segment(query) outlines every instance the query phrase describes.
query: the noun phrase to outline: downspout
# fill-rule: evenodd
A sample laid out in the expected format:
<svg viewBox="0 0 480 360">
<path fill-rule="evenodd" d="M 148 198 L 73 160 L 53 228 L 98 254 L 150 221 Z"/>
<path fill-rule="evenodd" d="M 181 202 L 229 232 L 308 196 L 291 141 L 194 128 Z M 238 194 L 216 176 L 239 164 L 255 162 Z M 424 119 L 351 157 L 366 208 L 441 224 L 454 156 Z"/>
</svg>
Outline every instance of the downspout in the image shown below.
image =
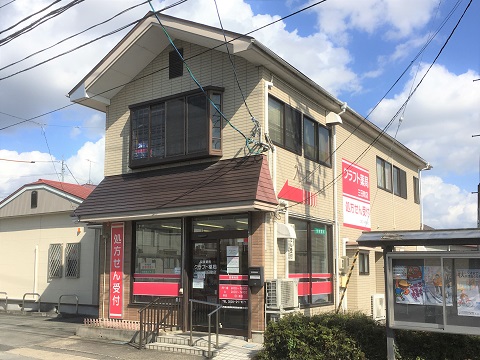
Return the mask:
<svg viewBox="0 0 480 360">
<path fill-rule="evenodd" d="M 333 137 L 332 146 L 334 151 L 333 154 L 333 178 L 334 206 L 334 248 L 335 260 L 334 264 L 335 282 L 335 298 L 334 300 L 335 308 L 339 307 L 338 306 L 340 294 L 340 287 L 339 262 L 340 257 L 339 254 L 339 237 L 338 214 L 338 190 L 336 178 L 337 176 L 337 168 L 336 145 L 336 125 L 333 125 L 332 128 Z"/>
<path fill-rule="evenodd" d="M 268 104 L 268 99 L 269 89 L 274 86 L 272 82 L 265 81 L 264 86 L 264 116 L 265 138 L 267 142 L 270 146 L 271 151 L 271 155 L 269 158 L 269 163 L 271 170 L 271 174 L 273 185 L 273 190 L 277 196 L 277 183 L 276 175 L 277 171 L 276 156 L 276 149 L 273 145 L 270 139 L 269 134 L 269 127 Z M 278 249 L 277 238 L 277 226 L 274 217 L 273 222 L 273 278 L 276 279 L 277 277 L 277 253 Z"/>
<path fill-rule="evenodd" d="M 424 230 L 424 213 L 423 208 L 422 189 L 422 171 L 426 170 L 430 170 L 433 168 L 432 167 L 428 162 L 427 165 L 423 168 L 418 170 L 419 186 L 419 191 L 420 211 L 420 216 L 421 220 L 420 229 L 423 230 Z"/>
<path fill-rule="evenodd" d="M 33 293 L 38 293 L 38 257 L 39 259 L 38 252 L 38 245 L 35 245 L 34 267 L 34 280 L 33 289 Z"/>
<path fill-rule="evenodd" d="M 289 240 L 291 239 L 285 239 L 285 279 L 289 279 L 289 267 L 288 250 Z M 282 199 L 281 204 L 285 206 L 285 218 L 284 216 L 285 223 L 288 227 L 289 221 L 289 205 L 288 201 L 283 200 Z"/>
</svg>

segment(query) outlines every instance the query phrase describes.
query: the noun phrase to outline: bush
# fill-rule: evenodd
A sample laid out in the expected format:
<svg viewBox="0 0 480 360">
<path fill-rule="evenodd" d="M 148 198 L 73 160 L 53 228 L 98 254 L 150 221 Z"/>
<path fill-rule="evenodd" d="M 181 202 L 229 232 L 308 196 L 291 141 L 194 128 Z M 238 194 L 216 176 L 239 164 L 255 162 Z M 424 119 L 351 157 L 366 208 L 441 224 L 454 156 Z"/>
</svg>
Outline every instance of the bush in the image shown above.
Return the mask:
<svg viewBox="0 0 480 360">
<path fill-rule="evenodd" d="M 292 360 L 361 360 L 367 359 L 355 341 L 347 336 L 346 333 L 341 330 L 324 326 L 318 322 L 319 318 L 315 316 L 311 317 L 307 317 L 302 315 L 290 315 L 281 319 L 277 322 L 270 322 L 265 333 L 264 344 L 264 350 L 259 354 L 258 359 L 265 360 L 270 359 L 281 360 L 285 359 Z"/>
<path fill-rule="evenodd" d="M 289 315 L 276 322 L 270 322 L 267 327 L 264 338 L 264 348 L 257 356 L 258 360 L 377 360 L 383 360 L 387 358 L 385 326 L 378 323 L 361 313 L 336 314 L 332 313 L 326 313 L 308 317 L 301 315 Z M 480 337 L 473 336 L 428 332 L 395 330 L 396 360 L 480 360 Z"/>
</svg>

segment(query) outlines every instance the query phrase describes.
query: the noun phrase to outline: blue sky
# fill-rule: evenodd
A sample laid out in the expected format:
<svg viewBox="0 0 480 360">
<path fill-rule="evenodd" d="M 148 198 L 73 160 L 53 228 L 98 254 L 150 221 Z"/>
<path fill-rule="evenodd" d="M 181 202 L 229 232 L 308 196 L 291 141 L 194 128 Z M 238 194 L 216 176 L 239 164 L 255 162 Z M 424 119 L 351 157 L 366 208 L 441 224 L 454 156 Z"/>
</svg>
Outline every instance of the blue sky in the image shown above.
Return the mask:
<svg viewBox="0 0 480 360">
<path fill-rule="evenodd" d="M 61 180 L 62 164 L 64 159 L 64 181 L 99 183 L 103 176 L 104 114 L 70 103 L 66 95 L 107 53 L 121 38 L 128 29 L 55 59 L 33 69 L 9 76 L 51 58 L 138 19 L 150 10 L 149 5 L 133 0 L 87 0 L 8 42 L 2 40 L 31 23 L 35 17 L 0 35 L 0 72 L 0 200 L 24 184 L 41 178 Z M 252 34 L 257 39 L 360 114 L 366 116 L 385 95 L 385 98 L 368 118 L 382 129 L 389 122 L 427 71 L 459 20 L 470 1 L 408 0 L 327 0 L 307 10 Z M 437 228 L 476 227 L 477 199 L 475 192 L 480 179 L 480 137 L 472 138 L 473 134 L 480 134 L 480 81 L 473 82 L 480 77 L 480 23 L 478 19 L 480 4 L 477 0 L 472 2 L 438 59 L 406 106 L 401 124 L 395 119 L 388 131 L 393 136 L 398 129 L 397 139 L 433 165 L 433 169 L 423 173 L 424 223 Z M 248 32 L 314 3 L 300 0 L 216 0 L 224 28 L 241 33 Z M 190 0 L 165 12 L 170 15 L 219 27 L 214 0 Z M 48 5 L 51 1 L 18 0 L 6 5 L 10 0 L 0 0 L 0 31 Z M 112 21 L 12 66 L 8 65 L 135 5 L 140 5 Z M 160 9 L 174 1 L 153 1 L 154 8 Z M 405 70 L 404 75 L 387 95 L 388 90 Z M 47 11 L 66 5 L 69 1 L 63 1 Z M 428 39 L 432 40 L 421 54 Z M 18 123 L 34 117 L 33 121 Z"/>
</svg>

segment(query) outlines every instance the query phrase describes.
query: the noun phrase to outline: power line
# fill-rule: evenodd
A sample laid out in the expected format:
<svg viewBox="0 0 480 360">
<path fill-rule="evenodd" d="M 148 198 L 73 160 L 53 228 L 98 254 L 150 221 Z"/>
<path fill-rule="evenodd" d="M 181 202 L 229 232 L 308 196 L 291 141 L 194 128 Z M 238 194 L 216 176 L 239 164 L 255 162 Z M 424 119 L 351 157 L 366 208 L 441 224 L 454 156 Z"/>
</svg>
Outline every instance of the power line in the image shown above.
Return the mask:
<svg viewBox="0 0 480 360">
<path fill-rule="evenodd" d="M 27 26 L 0 40 L 0 46 L 4 45 L 16 38 L 34 29 L 38 26 L 55 17 L 61 14 L 74 6 L 79 4 L 86 0 L 74 0 L 66 5 L 51 12 L 37 20 Z M 8 30 L 4 30 L 4 32 Z M 59 0 L 55 1 L 58 2 Z"/>
<path fill-rule="evenodd" d="M 21 23 L 38 14 L 46 10 L 55 4 L 61 1 L 62 0 L 57 0 L 55 1 L 46 7 L 35 13 L 30 15 L 4 30 L 0 31 L 0 34 L 12 29 Z M 16 0 L 14 0 L 10 2 L 2 6 L 2 7 L 7 5 L 15 1 Z"/>
<path fill-rule="evenodd" d="M 52 48 L 62 43 L 82 34 L 94 28 L 104 24 L 127 12 L 132 10 L 137 7 L 145 4 L 149 1 L 145 1 L 141 3 L 133 6 L 122 11 L 110 18 L 106 20 L 87 28 L 82 31 L 68 37 L 67 37 L 52 45 L 35 52 L 19 60 L 9 64 L 1 68 L 0 67 L 0 71 L 19 63 Z"/>
<path fill-rule="evenodd" d="M 234 41 L 247 36 L 257 31 L 261 30 L 278 22 L 286 19 L 320 4 L 328 0 L 321 0 L 276 20 L 273 21 L 258 28 L 237 36 L 228 41 L 229 44 Z M 166 66 L 143 76 L 133 79 L 127 82 L 90 96 L 89 100 L 113 90 L 146 78 L 169 68 Z M 77 103 L 72 103 L 50 111 L 8 126 L 0 128 L 0 131 L 23 123 L 29 121 L 39 118 L 64 109 L 74 105 Z M 225 45 L 223 42 L 221 44 L 214 46 L 185 59 L 187 61 L 214 50 Z M 183 0 L 177 2 L 158 11 L 155 13 L 160 13 L 168 9 L 187 1 L 188 0 Z M 153 15 L 151 12 L 138 21 L 140 21 Z M 83 101 L 79 101 L 80 104 Z"/>
<path fill-rule="evenodd" d="M 17 0 L 11 0 L 11 1 L 1 6 L 0 5 L 0 9 L 16 1 Z"/>
<path fill-rule="evenodd" d="M 441 54 L 455 32 L 463 18 L 466 12 L 469 8 L 473 0 L 470 0 L 468 4 L 454 27 L 446 40 L 425 73 L 416 86 L 396 113 L 383 129 L 367 147 L 352 163 L 356 163 L 362 159 L 366 154 L 386 132 L 396 118 L 407 104 L 418 89 L 429 72 L 438 59 Z M 313 193 L 302 201 L 288 207 L 291 208 L 307 201 L 311 197 L 319 193 L 324 191 L 331 186 L 336 182 L 342 177 L 343 173 L 335 177 L 331 182 L 327 184 L 321 189 Z M 347 169 L 349 169 L 351 165 L 349 165 Z"/>
<path fill-rule="evenodd" d="M 6 79 L 35 68 L 46 63 L 80 49 L 90 44 L 109 36 L 119 32 L 151 16 L 151 14 L 148 14 L 143 17 L 119 28 L 103 35 L 80 45 L 43 61 L 19 71 L 4 77 L 0 77 L 0 81 Z M 188 0 L 181 0 L 171 5 L 167 6 L 158 12 L 164 11 L 187 1 Z M 43 51 L 47 49 L 41 50 Z"/>
</svg>

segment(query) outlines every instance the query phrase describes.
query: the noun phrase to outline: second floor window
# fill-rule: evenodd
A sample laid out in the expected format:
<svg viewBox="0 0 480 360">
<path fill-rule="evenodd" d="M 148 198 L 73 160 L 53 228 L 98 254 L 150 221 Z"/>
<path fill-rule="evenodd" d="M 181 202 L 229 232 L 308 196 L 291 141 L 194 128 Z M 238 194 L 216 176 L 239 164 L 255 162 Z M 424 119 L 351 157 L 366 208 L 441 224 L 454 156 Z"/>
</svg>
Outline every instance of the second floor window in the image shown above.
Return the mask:
<svg viewBox="0 0 480 360">
<path fill-rule="evenodd" d="M 203 93 L 197 93 L 185 95 L 131 107 L 131 131 L 130 154 L 130 167 L 138 167 L 180 160 L 184 158 L 188 159 L 209 156 L 221 156 L 222 146 L 222 117 L 217 109 L 221 111 L 222 101 L 221 92 L 207 91 L 211 103 Z"/>
<path fill-rule="evenodd" d="M 330 131 L 328 128 L 321 125 L 317 122 L 304 116 L 304 156 L 307 158 L 326 165 L 331 166 L 331 155 Z"/>
<path fill-rule="evenodd" d="M 407 197 L 406 173 L 405 171 L 378 157 L 377 158 L 377 186 L 382 189 L 387 191 L 392 192 L 396 195 L 406 199 Z"/>
<path fill-rule="evenodd" d="M 289 106 L 270 97 L 269 100 L 268 110 L 269 122 L 269 133 L 272 141 L 276 144 L 300 155 L 302 154 L 302 138 L 301 140 L 302 133 L 301 122 L 302 114 L 298 111 Z"/>
</svg>

